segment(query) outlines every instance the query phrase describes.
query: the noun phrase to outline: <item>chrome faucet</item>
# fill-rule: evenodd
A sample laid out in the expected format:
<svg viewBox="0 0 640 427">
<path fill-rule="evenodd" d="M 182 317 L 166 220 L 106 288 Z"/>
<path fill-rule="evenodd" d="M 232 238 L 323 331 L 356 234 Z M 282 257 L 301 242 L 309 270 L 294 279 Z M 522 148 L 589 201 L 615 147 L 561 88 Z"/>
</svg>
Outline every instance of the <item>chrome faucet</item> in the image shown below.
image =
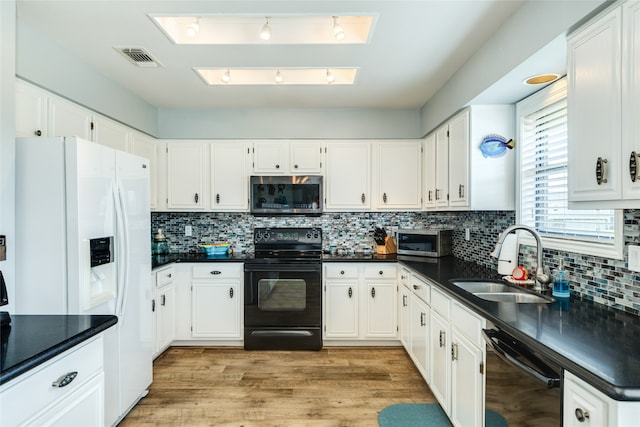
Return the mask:
<svg viewBox="0 0 640 427">
<path fill-rule="evenodd" d="M 502 249 L 503 242 L 508 234 L 517 230 L 526 230 L 536 239 L 537 261 L 536 276 L 535 280 L 534 291 L 543 293 L 547 291 L 548 285 L 552 279 L 548 267 L 543 267 L 543 250 L 541 238 L 537 231 L 530 227 L 529 226 L 516 224 L 508 227 L 499 236 L 498 241 L 493 251 L 490 255 L 491 257 L 498 258 Z"/>
</svg>

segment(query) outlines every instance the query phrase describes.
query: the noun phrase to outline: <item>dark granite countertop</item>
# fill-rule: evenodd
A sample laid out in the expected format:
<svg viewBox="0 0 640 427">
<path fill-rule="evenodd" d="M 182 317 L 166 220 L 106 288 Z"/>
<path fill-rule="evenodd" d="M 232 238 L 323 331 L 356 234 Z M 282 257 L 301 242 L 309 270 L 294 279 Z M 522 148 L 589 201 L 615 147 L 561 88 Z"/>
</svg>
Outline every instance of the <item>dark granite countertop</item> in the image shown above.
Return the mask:
<svg viewBox="0 0 640 427">
<path fill-rule="evenodd" d="M 152 256 L 152 269 L 158 268 L 171 263 L 198 262 L 242 262 L 253 258 L 252 255 L 246 254 L 239 254 L 219 256 L 208 256 L 203 253 L 173 253 L 169 254 Z"/>
<path fill-rule="evenodd" d="M 424 262 L 397 257 L 402 264 L 437 283 L 449 294 L 493 323 L 612 398 L 623 401 L 640 401 L 640 318 L 616 309 L 572 296 L 568 302 L 558 300 L 549 304 L 523 304 L 490 302 L 479 298 L 449 283 L 453 279 L 489 278 L 499 279 L 495 271 L 451 257 L 446 257 Z"/>
<path fill-rule="evenodd" d="M 158 268 L 171 263 L 202 262 L 243 262 L 253 259 L 253 254 L 235 254 L 231 256 L 207 256 L 202 253 L 172 253 L 172 254 L 152 256 L 152 268 Z M 344 255 L 324 254 L 322 258 L 322 262 L 396 262 L 397 258 L 396 254 L 384 255 L 374 254 L 356 254 Z"/>
<path fill-rule="evenodd" d="M 0 385 L 19 376 L 105 330 L 117 323 L 117 317 L 112 315 L 11 315 L 11 326 L 1 330 Z"/>
</svg>

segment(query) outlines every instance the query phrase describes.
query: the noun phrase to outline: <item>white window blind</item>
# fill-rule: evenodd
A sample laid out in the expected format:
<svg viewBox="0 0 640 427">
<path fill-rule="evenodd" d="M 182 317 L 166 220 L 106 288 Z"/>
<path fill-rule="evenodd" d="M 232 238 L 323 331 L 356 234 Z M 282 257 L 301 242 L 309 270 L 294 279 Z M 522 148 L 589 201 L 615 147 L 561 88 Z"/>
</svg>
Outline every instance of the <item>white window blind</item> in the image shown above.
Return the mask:
<svg viewBox="0 0 640 427">
<path fill-rule="evenodd" d="M 535 228 L 542 236 L 576 240 L 596 241 L 601 244 L 613 245 L 616 234 L 614 210 L 568 210 L 567 165 L 567 100 L 565 91 L 564 96 L 553 102 L 543 102 L 533 111 L 528 112 L 521 117 L 520 195 L 520 222 Z"/>
</svg>

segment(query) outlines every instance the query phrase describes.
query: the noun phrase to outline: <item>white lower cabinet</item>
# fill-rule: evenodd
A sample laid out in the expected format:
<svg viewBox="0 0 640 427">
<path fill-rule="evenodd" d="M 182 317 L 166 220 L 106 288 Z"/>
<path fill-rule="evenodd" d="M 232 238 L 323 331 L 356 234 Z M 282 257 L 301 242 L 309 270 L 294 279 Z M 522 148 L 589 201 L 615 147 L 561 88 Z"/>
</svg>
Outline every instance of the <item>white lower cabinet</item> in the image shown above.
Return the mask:
<svg viewBox="0 0 640 427">
<path fill-rule="evenodd" d="M 400 267 L 398 278 L 399 284 L 399 332 L 403 346 L 426 382 L 430 383 L 429 362 L 429 340 L 430 318 L 430 285 L 403 267 Z"/>
<path fill-rule="evenodd" d="M 170 346 L 174 340 L 176 335 L 175 331 L 176 315 L 176 295 L 175 272 L 175 267 L 171 266 L 165 268 L 159 269 L 153 273 L 153 281 L 154 297 L 152 303 L 152 308 L 154 312 L 154 325 L 155 329 L 154 336 L 154 347 L 153 356 L 156 357 Z"/>
<path fill-rule="evenodd" d="M 94 339 L 79 345 L 59 355 L 38 367 L 0 387 L 0 398 L 2 410 L 0 412 L 0 426 L 104 426 L 104 405 L 105 387 L 103 365 L 103 339 L 100 335 Z M 64 387 L 52 387 L 53 383 L 71 372 L 77 373 L 74 379 Z"/>
<path fill-rule="evenodd" d="M 431 298 L 432 308 L 432 354 L 430 366 L 433 392 L 454 426 L 469 427 L 477 426 L 482 427 L 484 423 L 484 376 L 485 346 L 481 336 L 481 331 L 485 324 L 485 320 L 458 303 L 436 288 L 432 288 Z"/>
<path fill-rule="evenodd" d="M 324 338 L 330 340 L 358 340 L 397 339 L 397 299 L 396 265 L 392 263 L 325 263 L 324 268 L 324 299 L 323 303 L 324 311 Z"/>
<path fill-rule="evenodd" d="M 205 263 L 194 265 L 192 269 L 191 298 L 191 338 L 224 339 L 238 339 L 242 337 L 241 320 L 241 287 L 242 263 Z"/>
<path fill-rule="evenodd" d="M 634 401 L 615 401 L 568 371 L 564 371 L 563 396 L 563 427 L 618 426 L 636 426 L 640 417 L 640 402 Z"/>
</svg>

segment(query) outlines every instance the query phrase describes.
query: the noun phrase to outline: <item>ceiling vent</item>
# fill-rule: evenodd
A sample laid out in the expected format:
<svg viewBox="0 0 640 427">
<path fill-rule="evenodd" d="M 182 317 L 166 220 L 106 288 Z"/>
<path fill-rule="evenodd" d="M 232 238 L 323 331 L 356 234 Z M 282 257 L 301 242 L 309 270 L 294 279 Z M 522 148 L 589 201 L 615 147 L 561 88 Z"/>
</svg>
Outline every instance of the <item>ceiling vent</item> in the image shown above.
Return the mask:
<svg viewBox="0 0 640 427">
<path fill-rule="evenodd" d="M 139 67 L 159 67 L 163 65 L 153 57 L 146 49 L 137 47 L 135 48 L 131 48 L 115 47 L 116 50 L 128 59 L 132 63 Z"/>
</svg>

